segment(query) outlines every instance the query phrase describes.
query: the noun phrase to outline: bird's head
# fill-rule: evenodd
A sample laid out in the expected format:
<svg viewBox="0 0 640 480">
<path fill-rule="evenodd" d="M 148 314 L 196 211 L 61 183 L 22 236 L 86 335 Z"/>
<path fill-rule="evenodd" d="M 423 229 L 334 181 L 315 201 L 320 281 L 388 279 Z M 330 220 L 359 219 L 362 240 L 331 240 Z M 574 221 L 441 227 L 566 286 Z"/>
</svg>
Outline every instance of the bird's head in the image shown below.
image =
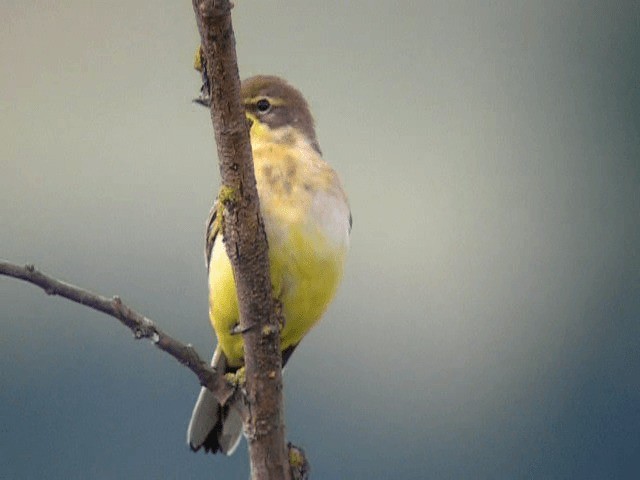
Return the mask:
<svg viewBox="0 0 640 480">
<path fill-rule="evenodd" d="M 303 135 L 307 142 L 319 151 L 315 130 L 314 121 L 306 101 L 300 92 L 280 77 L 261 75 L 249 78 L 243 81 L 241 87 L 241 96 L 247 117 L 253 122 L 251 132 L 252 136 L 261 136 L 267 134 L 271 137 L 286 139 L 291 133 L 297 133 Z"/>
</svg>

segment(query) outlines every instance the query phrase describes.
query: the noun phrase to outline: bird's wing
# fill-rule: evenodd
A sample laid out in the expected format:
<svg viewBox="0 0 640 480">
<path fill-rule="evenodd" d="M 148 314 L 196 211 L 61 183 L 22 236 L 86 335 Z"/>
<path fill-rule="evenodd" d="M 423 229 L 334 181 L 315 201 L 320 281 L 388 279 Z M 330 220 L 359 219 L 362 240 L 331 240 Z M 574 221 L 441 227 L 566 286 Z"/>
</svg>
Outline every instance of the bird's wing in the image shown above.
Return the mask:
<svg viewBox="0 0 640 480">
<path fill-rule="evenodd" d="M 206 224 L 205 241 L 205 255 L 207 270 L 209 269 L 209 266 L 213 247 L 217 236 L 219 232 L 219 220 L 217 216 L 218 201 L 216 200 L 214 204 L 209 213 Z"/>
</svg>

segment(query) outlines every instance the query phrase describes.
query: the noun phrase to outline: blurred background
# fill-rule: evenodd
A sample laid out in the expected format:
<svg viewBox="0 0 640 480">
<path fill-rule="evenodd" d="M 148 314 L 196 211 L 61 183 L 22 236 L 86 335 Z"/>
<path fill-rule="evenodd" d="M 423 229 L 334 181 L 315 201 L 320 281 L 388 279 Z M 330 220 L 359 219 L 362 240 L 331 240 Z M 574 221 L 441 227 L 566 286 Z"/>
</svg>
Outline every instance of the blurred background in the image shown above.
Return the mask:
<svg viewBox="0 0 640 480">
<path fill-rule="evenodd" d="M 640 465 L 640 8 L 638 2 L 568 1 L 235 2 L 234 21 L 242 77 L 266 72 L 283 76 L 305 93 L 316 116 L 320 143 L 327 160 L 339 171 L 350 195 L 354 220 L 351 252 L 343 285 L 324 319 L 296 352 L 285 375 L 287 437 L 308 450 L 314 479 L 580 478 L 639 478 Z M 199 39 L 190 2 L 23 2 L 7 0 L 0 7 L 0 257 L 19 263 L 34 263 L 45 272 L 105 295 L 115 294 L 208 357 L 215 343 L 207 318 L 203 223 L 220 184 L 209 114 L 191 102 L 201 86 L 191 60 Z M 248 478 L 245 444 L 230 459 L 190 453 L 185 441 L 186 426 L 199 388 L 194 375 L 148 343 L 138 343 L 115 320 L 12 279 L 0 277 L 0 477 L 68 479 Z"/>
</svg>

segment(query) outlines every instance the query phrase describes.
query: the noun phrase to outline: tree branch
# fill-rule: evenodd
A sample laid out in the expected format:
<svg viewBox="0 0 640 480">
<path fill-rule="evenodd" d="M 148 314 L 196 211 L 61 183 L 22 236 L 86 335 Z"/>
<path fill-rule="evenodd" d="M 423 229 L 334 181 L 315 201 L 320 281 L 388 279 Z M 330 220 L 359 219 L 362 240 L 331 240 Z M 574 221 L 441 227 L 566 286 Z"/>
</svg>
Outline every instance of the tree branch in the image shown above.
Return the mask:
<svg viewBox="0 0 640 480">
<path fill-rule="evenodd" d="M 234 389 L 224 378 L 224 372 L 218 372 L 202 359 L 191 345 L 185 345 L 167 334 L 155 325 L 153 321 L 131 309 L 121 301 L 120 297 L 116 296 L 109 298 L 99 295 L 54 278 L 39 271 L 32 265 L 21 266 L 0 260 L 0 274 L 22 280 L 41 287 L 48 295 L 60 296 L 99 311 L 116 318 L 133 332 L 135 339 L 148 339 L 160 349 L 168 353 L 181 363 L 186 366 L 198 377 L 200 384 L 213 392 L 217 399 L 222 403 L 226 402 L 234 393 Z"/>
<path fill-rule="evenodd" d="M 292 479 L 285 447 L 282 408 L 282 375 L 279 331 L 281 323 L 272 294 L 267 241 L 257 191 L 247 123 L 240 97 L 240 85 L 231 16 L 231 3 L 227 0 L 192 0 L 200 35 L 203 54 L 207 67 L 212 122 L 215 135 L 224 194 L 219 197 L 223 236 L 234 274 L 240 314 L 240 327 L 243 332 L 245 371 L 248 412 L 244 412 L 244 428 L 248 441 L 252 476 L 253 480 Z M 217 372 L 201 359 L 191 346 L 182 344 L 159 329 L 152 321 L 123 304 L 119 297 L 106 298 L 45 275 L 29 265 L 23 267 L 7 262 L 0 262 L 0 273 L 35 284 L 51 295 L 58 295 L 113 316 L 133 331 L 137 339 L 146 338 L 184 364 L 197 375 L 201 384 L 211 390 L 222 405 L 234 394 L 234 389 L 225 380 L 221 372 Z M 298 461 L 300 471 L 308 471 L 307 466 Z"/>
<path fill-rule="evenodd" d="M 280 322 L 272 295 L 267 241 L 260 210 L 246 117 L 240 96 L 240 82 L 235 47 L 235 38 L 231 20 L 231 3 L 227 0 L 192 0 L 201 39 L 201 43 L 209 82 L 211 115 L 217 146 L 220 171 L 225 194 L 219 197 L 223 210 L 222 224 L 227 252 L 233 268 L 240 313 L 240 325 L 243 332 L 247 398 L 251 416 L 244 426 L 248 442 L 252 476 L 254 480 L 290 478 L 289 464 L 285 449 L 282 413 L 282 385 L 280 339 Z"/>
</svg>

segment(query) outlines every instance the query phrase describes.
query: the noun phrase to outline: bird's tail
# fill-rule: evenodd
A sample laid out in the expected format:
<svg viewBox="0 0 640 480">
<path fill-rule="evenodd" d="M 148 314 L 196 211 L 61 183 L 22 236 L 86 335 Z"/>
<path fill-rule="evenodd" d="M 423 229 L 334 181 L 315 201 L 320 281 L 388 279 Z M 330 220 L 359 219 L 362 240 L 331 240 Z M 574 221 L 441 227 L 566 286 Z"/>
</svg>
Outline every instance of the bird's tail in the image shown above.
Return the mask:
<svg viewBox="0 0 640 480">
<path fill-rule="evenodd" d="M 189 424 L 187 434 L 187 442 L 192 450 L 196 451 L 204 447 L 205 451 L 215 453 L 219 451 L 229 456 L 234 452 L 240 441 L 242 430 L 242 420 L 236 408 L 229 404 L 221 406 L 210 391 L 203 387 L 198 397 Z M 218 345 L 212 360 L 212 367 L 226 372 L 228 370 L 225 356 Z"/>
</svg>

